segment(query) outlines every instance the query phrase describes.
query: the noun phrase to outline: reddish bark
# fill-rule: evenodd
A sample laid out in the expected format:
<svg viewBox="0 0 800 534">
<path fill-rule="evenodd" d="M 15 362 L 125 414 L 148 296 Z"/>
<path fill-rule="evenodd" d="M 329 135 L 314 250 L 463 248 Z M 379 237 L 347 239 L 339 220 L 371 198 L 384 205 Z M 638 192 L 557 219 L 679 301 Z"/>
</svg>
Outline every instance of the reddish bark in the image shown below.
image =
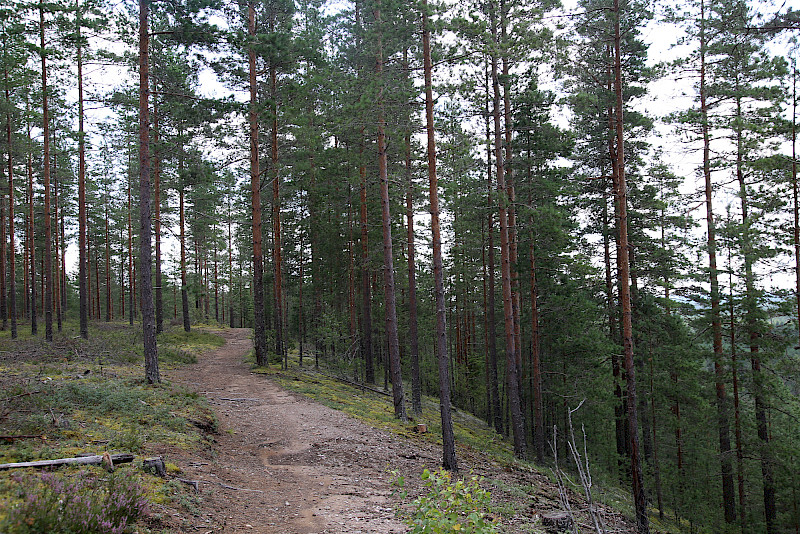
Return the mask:
<svg viewBox="0 0 800 534">
<path fill-rule="evenodd" d="M 151 269 L 151 216 L 149 130 L 149 67 L 148 0 L 139 0 L 139 152 L 140 187 L 139 192 L 140 216 L 140 231 L 139 274 L 140 304 L 142 315 L 143 334 L 146 380 L 150 383 L 160 383 L 156 337 L 155 312 L 153 303 Z"/>
<path fill-rule="evenodd" d="M 253 261 L 254 336 L 254 341 L 256 356 L 256 363 L 263 366 L 267 364 L 267 355 L 265 331 L 264 305 L 263 268 L 261 207 L 259 161 L 258 144 L 258 111 L 255 43 L 251 42 L 247 50 L 248 58 L 250 102 L 248 118 L 250 138 L 250 165 L 252 217 Z M 248 1 L 248 37 L 254 42 L 256 38 L 255 9 L 253 3 Z"/>
<path fill-rule="evenodd" d="M 45 39 L 44 2 L 40 0 L 39 6 L 40 18 L 40 44 L 42 86 L 42 114 L 43 136 L 43 170 L 44 192 L 44 237 L 45 241 L 44 254 L 44 277 L 43 306 L 45 314 L 45 337 L 47 341 L 53 341 L 53 283 L 52 260 L 52 232 L 50 180 L 50 132 L 48 102 L 47 73 Z"/>
<path fill-rule="evenodd" d="M 495 156 L 498 195 L 501 248 L 501 273 L 505 329 L 506 377 L 509 408 L 514 439 L 514 452 L 516 457 L 525 458 L 527 448 L 520 396 L 515 343 L 515 332 L 513 304 L 510 247 L 511 249 L 508 216 L 508 203 L 509 199 L 505 181 L 504 162 L 502 147 L 499 80 L 497 64 L 497 58 L 494 54 L 491 59 L 492 66 L 491 72 L 494 95 L 493 113 L 494 118 Z M 491 21 L 493 39 L 497 43 L 497 24 L 494 4 L 491 4 Z"/>
<path fill-rule="evenodd" d="M 616 202 L 620 251 L 618 259 L 619 275 L 618 288 L 622 310 L 622 337 L 624 353 L 624 365 L 627 384 L 627 417 L 630 430 L 630 454 L 632 487 L 638 534 L 647 534 L 649 530 L 645 494 L 639 449 L 637 402 L 633 344 L 631 297 L 629 284 L 630 272 L 628 234 L 627 191 L 624 157 L 623 97 L 622 78 L 621 37 L 619 17 L 621 13 L 619 0 L 614 0 L 614 10 L 617 15 L 614 26 L 614 84 L 616 101 L 615 108 L 617 175 Z"/>
</svg>

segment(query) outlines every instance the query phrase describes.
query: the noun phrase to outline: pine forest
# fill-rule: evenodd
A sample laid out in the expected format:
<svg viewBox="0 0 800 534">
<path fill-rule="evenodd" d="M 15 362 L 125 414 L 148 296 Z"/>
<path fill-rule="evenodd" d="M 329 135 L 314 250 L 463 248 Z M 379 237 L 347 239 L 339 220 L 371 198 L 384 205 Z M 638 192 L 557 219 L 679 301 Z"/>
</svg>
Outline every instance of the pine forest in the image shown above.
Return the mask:
<svg viewBox="0 0 800 534">
<path fill-rule="evenodd" d="M 377 0 L 5 0 L 0 8 L 0 148 L 0 336 L 38 336 L 49 342 L 74 326 L 73 337 L 89 339 L 91 325 L 122 322 L 137 328 L 145 382 L 161 383 L 157 337 L 168 328 L 190 332 L 200 324 L 252 329 L 256 366 L 297 362 L 391 394 L 394 416 L 403 422 L 421 413 L 423 395 L 440 399 L 441 466 L 454 472 L 460 467 L 451 411 L 470 412 L 511 443 L 515 457 L 543 467 L 570 460 L 576 437 L 596 480 L 625 487 L 637 533 L 655 532 L 652 519 L 668 517 L 689 532 L 800 534 L 800 222 L 796 146 L 800 13 L 785 4 L 752 0 L 465 0 L 458 2 Z"/>
</svg>

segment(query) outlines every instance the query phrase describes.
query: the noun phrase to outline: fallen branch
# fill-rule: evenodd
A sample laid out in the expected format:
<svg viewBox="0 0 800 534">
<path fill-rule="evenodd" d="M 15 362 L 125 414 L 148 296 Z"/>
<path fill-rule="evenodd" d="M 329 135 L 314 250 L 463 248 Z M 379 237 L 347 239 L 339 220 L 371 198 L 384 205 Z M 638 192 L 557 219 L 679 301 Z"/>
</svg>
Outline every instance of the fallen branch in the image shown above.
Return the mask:
<svg viewBox="0 0 800 534">
<path fill-rule="evenodd" d="M 40 391 L 36 390 L 38 391 L 33 391 L 20 394 L 11 396 L 1 399 L 0 398 L 0 402 L 6 402 L 10 400 L 27 396 L 40 393 Z"/>
<path fill-rule="evenodd" d="M 223 488 L 232 490 L 241 491 L 253 492 L 264 493 L 262 490 L 249 489 L 245 488 L 240 488 L 228 485 L 221 482 L 218 483 L 223 487 Z"/>
<path fill-rule="evenodd" d="M 32 439 L 41 438 L 43 439 L 42 435 L 0 435 L 0 440 L 6 440 L 10 441 L 22 439 Z"/>
<path fill-rule="evenodd" d="M 320 371 L 314 371 L 314 373 L 336 380 L 343 382 L 343 383 L 357 387 L 363 390 L 370 391 L 381 395 L 388 396 L 392 396 L 391 392 L 381 390 L 356 382 L 340 377 L 332 375 L 327 374 Z"/>
<path fill-rule="evenodd" d="M 103 455 L 91 455 L 93 456 L 66 458 L 28 462 L 24 462 L 0 464 L 0 470 L 6 470 L 16 468 L 34 467 L 38 468 L 65 465 L 103 465 Z M 132 462 L 134 458 L 134 454 L 116 454 L 111 456 L 112 464 L 128 463 Z"/>
<path fill-rule="evenodd" d="M 185 484 L 189 485 L 193 487 L 196 493 L 199 493 L 199 487 L 200 481 L 190 480 L 189 479 L 177 478 L 177 480 Z"/>
</svg>

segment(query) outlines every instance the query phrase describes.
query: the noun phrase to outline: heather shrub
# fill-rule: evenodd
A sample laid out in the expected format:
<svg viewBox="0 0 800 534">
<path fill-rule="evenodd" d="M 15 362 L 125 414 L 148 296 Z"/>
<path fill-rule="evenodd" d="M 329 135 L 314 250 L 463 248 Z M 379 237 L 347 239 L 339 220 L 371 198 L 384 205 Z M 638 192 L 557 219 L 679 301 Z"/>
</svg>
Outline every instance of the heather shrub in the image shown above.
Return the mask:
<svg viewBox="0 0 800 534">
<path fill-rule="evenodd" d="M 0 522 L 0 532 L 8 534 L 40 534 L 57 532 L 64 534 L 124 534 L 147 509 L 142 489 L 135 481 L 132 475 L 120 472 L 109 474 L 99 477 L 83 472 L 74 477 L 60 476 L 49 473 L 27 477 L 14 477 L 17 484 L 17 503 L 10 508 Z"/>
</svg>

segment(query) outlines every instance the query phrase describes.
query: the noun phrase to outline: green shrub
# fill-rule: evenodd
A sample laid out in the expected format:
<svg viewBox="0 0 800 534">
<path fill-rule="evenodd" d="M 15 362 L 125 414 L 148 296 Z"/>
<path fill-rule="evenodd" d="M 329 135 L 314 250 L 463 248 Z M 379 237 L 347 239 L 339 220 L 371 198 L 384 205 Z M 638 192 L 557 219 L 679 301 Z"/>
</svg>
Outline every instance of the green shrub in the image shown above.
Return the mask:
<svg viewBox="0 0 800 534">
<path fill-rule="evenodd" d="M 490 515 L 490 493 L 480 487 L 481 477 L 473 475 L 469 479 L 453 482 L 450 473 L 442 468 L 433 472 L 425 469 L 421 477 L 427 491 L 412 502 L 413 511 L 403 521 L 411 527 L 411 534 L 436 534 L 458 532 L 473 534 L 491 534 L 497 532 L 497 527 Z M 398 477 L 394 483 L 402 488 L 404 482 L 402 477 Z"/>
</svg>

